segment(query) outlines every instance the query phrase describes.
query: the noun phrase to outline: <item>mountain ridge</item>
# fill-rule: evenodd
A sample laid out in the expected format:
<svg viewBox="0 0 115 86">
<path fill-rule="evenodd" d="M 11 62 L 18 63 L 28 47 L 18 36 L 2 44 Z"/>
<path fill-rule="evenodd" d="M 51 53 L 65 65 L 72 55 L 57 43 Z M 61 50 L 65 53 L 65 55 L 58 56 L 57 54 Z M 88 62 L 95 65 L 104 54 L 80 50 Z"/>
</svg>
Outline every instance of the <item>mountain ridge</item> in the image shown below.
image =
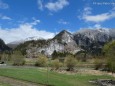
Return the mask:
<svg viewBox="0 0 115 86">
<path fill-rule="evenodd" d="M 93 49 L 94 47 L 101 48 L 102 48 L 103 45 L 108 42 L 115 39 L 115 30 L 109 29 L 85 29 L 81 30 L 73 34 L 65 30 L 63 30 L 54 37 L 54 38 L 46 40 L 44 39 L 42 40 L 43 39 L 34 40 L 30 40 L 30 44 L 29 41 L 24 41 L 27 42 L 28 42 L 26 48 L 25 48 L 28 55 L 30 55 L 27 57 L 33 57 L 29 54 L 32 54 L 33 51 L 35 51 L 34 54 L 37 54 L 39 52 L 44 52 L 44 54 L 49 55 L 50 55 L 56 50 L 58 52 L 69 52 L 74 54 L 83 49 L 85 49 L 88 47 L 90 48 L 89 50 Z M 82 48 L 85 47 L 86 47 L 86 48 Z M 44 42 L 42 41 L 44 40 Z M 23 43 L 22 44 L 23 46 Z"/>
</svg>

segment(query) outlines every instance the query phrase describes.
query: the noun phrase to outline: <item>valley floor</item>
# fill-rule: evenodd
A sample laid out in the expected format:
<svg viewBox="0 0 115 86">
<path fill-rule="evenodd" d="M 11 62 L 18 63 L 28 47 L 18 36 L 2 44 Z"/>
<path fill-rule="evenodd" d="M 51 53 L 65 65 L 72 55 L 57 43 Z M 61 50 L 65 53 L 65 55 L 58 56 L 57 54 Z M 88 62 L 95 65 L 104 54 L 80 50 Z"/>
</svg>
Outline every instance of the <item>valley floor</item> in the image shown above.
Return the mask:
<svg viewBox="0 0 115 86">
<path fill-rule="evenodd" d="M 5 67 L 0 67 L 0 86 L 46 86 L 46 84 L 49 84 L 55 86 L 96 86 L 93 84 L 89 83 L 90 80 L 103 79 L 115 79 L 115 77 L 114 77 L 110 75 L 106 72 L 96 71 L 92 69 L 88 68 L 82 69 L 82 68 L 77 71 L 76 73 L 61 71 L 62 72 L 56 71 L 57 72 L 53 71 L 49 71 L 47 72 L 46 68 L 30 67 L 24 67 L 4 66 Z M 3 82 L 3 85 L 1 85 L 2 84 Z"/>
</svg>

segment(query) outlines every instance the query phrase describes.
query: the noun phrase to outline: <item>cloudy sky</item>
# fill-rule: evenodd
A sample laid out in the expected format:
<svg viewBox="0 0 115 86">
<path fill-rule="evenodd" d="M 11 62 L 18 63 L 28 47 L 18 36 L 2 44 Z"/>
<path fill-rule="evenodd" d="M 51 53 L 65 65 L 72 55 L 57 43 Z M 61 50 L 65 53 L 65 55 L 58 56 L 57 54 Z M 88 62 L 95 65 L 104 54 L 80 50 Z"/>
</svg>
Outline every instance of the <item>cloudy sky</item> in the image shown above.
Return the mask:
<svg viewBox="0 0 115 86">
<path fill-rule="evenodd" d="M 54 37 L 55 34 L 64 29 L 65 29 L 71 32 L 75 32 L 80 29 L 87 28 L 115 28 L 115 0 L 0 0 L 0 38 L 1 38 L 7 43 L 18 40 L 23 39 L 30 37 L 37 36 L 41 38 L 41 37 L 46 39 Z"/>
</svg>

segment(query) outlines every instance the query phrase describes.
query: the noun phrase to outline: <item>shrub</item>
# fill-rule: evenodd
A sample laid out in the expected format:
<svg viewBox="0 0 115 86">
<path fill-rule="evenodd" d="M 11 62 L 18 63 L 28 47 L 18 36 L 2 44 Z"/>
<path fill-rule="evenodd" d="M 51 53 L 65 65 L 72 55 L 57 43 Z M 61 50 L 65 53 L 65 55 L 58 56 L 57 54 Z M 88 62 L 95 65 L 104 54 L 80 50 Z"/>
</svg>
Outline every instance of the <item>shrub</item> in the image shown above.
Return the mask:
<svg viewBox="0 0 115 86">
<path fill-rule="evenodd" d="M 59 60 L 60 59 L 56 59 L 51 61 L 51 66 L 53 70 L 58 70 L 62 65 L 61 61 L 60 63 Z"/>
<path fill-rule="evenodd" d="M 35 66 L 37 66 L 42 67 L 47 66 L 47 62 L 48 60 L 46 56 L 41 54 L 38 56 L 38 60 L 36 61 Z"/>
<path fill-rule="evenodd" d="M 70 55 L 66 57 L 64 61 L 64 62 L 66 66 L 68 71 L 73 71 L 75 66 L 76 66 L 76 62 L 77 62 L 75 58 L 71 55 Z"/>
<path fill-rule="evenodd" d="M 20 53 L 22 52 L 16 51 L 12 54 L 12 64 L 15 66 L 21 66 L 25 64 L 25 60 L 23 55 Z"/>
<path fill-rule="evenodd" d="M 102 67 L 104 63 L 105 62 L 101 59 L 96 58 L 94 62 L 95 66 L 94 64 L 95 68 L 95 70 L 97 70 L 101 68 L 102 68 Z"/>
<path fill-rule="evenodd" d="M 109 71 L 114 72 L 115 72 L 115 54 L 114 55 L 112 53 L 107 59 L 107 66 L 109 70 Z M 114 52 L 115 53 L 115 52 L 115 51 L 111 51 Z"/>
<path fill-rule="evenodd" d="M 14 58 L 13 61 L 13 65 L 16 66 L 23 66 L 25 64 L 25 60 L 22 58 Z"/>
<path fill-rule="evenodd" d="M 109 43 L 104 46 L 103 50 L 105 54 L 105 55 L 107 58 L 107 66 L 110 71 L 115 72 L 115 41 L 113 41 Z"/>
<path fill-rule="evenodd" d="M 1 62 L 5 62 L 8 61 L 8 54 L 3 53 L 1 57 Z"/>
</svg>

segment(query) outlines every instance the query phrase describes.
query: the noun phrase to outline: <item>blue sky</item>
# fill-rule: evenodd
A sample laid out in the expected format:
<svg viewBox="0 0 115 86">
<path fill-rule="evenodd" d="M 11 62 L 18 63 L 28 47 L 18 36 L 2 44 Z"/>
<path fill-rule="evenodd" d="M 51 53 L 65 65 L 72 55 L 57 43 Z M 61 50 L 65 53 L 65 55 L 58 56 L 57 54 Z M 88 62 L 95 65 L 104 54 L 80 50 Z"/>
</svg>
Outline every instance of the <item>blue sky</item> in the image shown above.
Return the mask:
<svg viewBox="0 0 115 86">
<path fill-rule="evenodd" d="M 96 28 L 115 28 L 115 0 L 0 0 L 0 38 L 1 38 L 7 43 L 17 40 L 25 39 L 25 38 L 33 36 L 36 36 L 44 38 L 52 38 L 55 34 L 64 29 L 65 29 L 71 32 L 75 32 L 80 29 L 87 28 L 95 29 Z"/>
</svg>

